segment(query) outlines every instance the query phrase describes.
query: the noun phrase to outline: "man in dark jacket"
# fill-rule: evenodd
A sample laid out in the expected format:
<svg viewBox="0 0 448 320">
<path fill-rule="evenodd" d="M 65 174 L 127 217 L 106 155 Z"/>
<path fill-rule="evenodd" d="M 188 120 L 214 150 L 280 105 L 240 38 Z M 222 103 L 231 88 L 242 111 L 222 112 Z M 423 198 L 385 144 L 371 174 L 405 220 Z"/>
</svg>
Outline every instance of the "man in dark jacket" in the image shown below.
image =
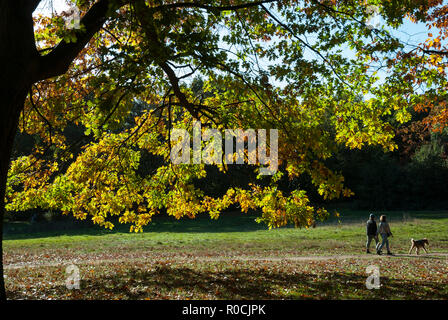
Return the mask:
<svg viewBox="0 0 448 320">
<path fill-rule="evenodd" d="M 367 253 L 370 253 L 369 249 L 372 239 L 376 239 L 375 240 L 377 246 L 379 242 L 377 228 L 377 224 L 375 220 L 375 216 L 372 214 L 370 214 L 370 219 L 367 221 L 366 230 L 367 237 L 366 250 Z"/>
</svg>

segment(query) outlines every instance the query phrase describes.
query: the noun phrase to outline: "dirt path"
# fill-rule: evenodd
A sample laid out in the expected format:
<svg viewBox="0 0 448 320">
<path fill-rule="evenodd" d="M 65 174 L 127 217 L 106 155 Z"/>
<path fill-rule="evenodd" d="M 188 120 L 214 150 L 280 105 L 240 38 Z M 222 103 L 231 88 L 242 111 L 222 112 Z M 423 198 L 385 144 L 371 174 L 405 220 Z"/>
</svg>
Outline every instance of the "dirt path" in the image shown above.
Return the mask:
<svg viewBox="0 0 448 320">
<path fill-rule="evenodd" d="M 213 262 L 228 261 L 311 261 L 334 260 L 361 259 L 394 259 L 398 258 L 421 259 L 433 259 L 448 258 L 448 253 L 439 253 L 435 252 L 433 253 L 416 255 L 402 254 L 395 254 L 391 256 L 385 255 L 379 256 L 375 254 L 343 255 L 320 255 L 298 256 L 288 256 L 284 257 L 272 256 L 267 257 L 247 256 L 217 256 L 205 257 L 201 256 L 195 257 L 179 257 L 175 259 L 171 258 L 166 260 L 174 260 L 179 262 L 186 261 L 209 261 Z M 73 259 L 69 261 L 59 262 L 41 262 L 35 261 L 10 264 L 4 266 L 5 271 L 6 270 L 25 268 L 52 267 L 56 267 L 65 266 L 71 264 L 89 264 L 93 265 L 106 263 L 119 262 L 146 262 L 151 263 L 154 261 L 154 257 L 140 257 L 138 258 L 132 257 L 117 259 Z"/>
</svg>

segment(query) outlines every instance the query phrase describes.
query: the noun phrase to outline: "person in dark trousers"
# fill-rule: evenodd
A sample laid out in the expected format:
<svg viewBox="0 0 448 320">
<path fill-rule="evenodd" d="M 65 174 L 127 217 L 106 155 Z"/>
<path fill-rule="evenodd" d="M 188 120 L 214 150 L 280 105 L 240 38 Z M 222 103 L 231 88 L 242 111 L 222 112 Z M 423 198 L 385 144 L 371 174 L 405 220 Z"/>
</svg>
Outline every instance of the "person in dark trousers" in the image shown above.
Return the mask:
<svg viewBox="0 0 448 320">
<path fill-rule="evenodd" d="M 377 247 L 379 242 L 377 228 L 377 224 L 375 220 L 375 216 L 371 213 L 368 222 L 367 220 L 366 230 L 367 238 L 366 249 L 366 253 L 370 253 L 369 249 L 372 239 L 374 239 Z"/>
</svg>

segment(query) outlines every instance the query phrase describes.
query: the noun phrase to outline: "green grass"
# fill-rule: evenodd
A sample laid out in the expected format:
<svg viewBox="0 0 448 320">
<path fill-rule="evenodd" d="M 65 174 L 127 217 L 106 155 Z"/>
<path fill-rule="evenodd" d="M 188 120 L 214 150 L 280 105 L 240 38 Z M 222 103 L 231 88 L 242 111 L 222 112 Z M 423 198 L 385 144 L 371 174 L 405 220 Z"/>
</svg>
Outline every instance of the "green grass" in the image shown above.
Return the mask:
<svg viewBox="0 0 448 320">
<path fill-rule="evenodd" d="M 158 218 L 140 234 L 131 234 L 125 225 L 110 232 L 94 226 L 58 230 L 57 223 L 52 231 L 46 231 L 42 224 L 31 225 L 24 223 L 8 224 L 4 244 L 6 265 L 24 267 L 6 270 L 9 295 L 14 298 L 125 299 L 184 299 L 188 298 L 199 299 L 304 299 L 308 298 L 345 299 L 359 298 L 378 299 L 432 298 L 448 299 L 448 265 L 444 256 L 396 257 L 390 258 L 364 255 L 365 227 L 369 212 L 344 210 L 339 220 L 334 218 L 311 229 L 282 228 L 270 230 L 254 221 L 255 215 L 224 214 L 217 221 L 204 217 L 179 221 L 166 217 Z M 403 254 L 409 250 L 410 238 L 429 238 L 431 252 L 448 253 L 448 212 L 386 212 L 394 235 L 390 242 L 394 253 Z M 84 290 L 68 291 L 63 284 L 65 266 L 73 261 L 82 269 Z M 370 264 L 379 264 L 383 270 L 384 289 L 372 291 L 365 289 L 365 267 Z M 356 258 L 307 261 L 281 260 L 286 257 L 315 256 L 360 255 Z M 23 279 L 34 279 L 35 283 L 28 288 Z"/>
<path fill-rule="evenodd" d="M 14 232 L 10 231 L 5 236 L 4 244 L 6 248 L 37 247 L 49 247 L 55 249 L 62 247 L 79 247 L 101 250 L 124 245 L 128 249 L 145 247 L 157 250 L 159 248 L 182 247 L 194 249 L 198 247 L 211 248 L 226 248 L 230 250 L 238 249 L 242 246 L 251 248 L 255 250 L 287 249 L 299 251 L 311 249 L 316 249 L 309 254 L 324 252 L 334 248 L 337 252 L 353 253 L 358 252 L 365 241 L 365 223 L 369 214 L 361 211 L 344 211 L 341 215 L 340 221 L 332 219 L 311 229 L 284 228 L 268 230 L 266 226 L 256 223 L 254 215 L 238 215 L 232 214 L 228 216 L 224 215 L 217 220 L 211 220 L 207 217 L 201 217 L 179 221 L 164 217 L 158 218 L 140 234 L 128 233 L 128 226 L 120 226 L 115 230 L 111 231 L 95 226 L 61 231 L 33 232 L 32 226 L 24 224 L 16 224 Z M 414 212 L 410 213 L 396 212 L 386 212 L 390 220 L 390 224 L 395 237 L 390 240 L 397 249 L 402 250 L 408 246 L 410 237 L 416 239 L 426 237 L 436 244 L 440 250 L 448 250 L 448 212 Z M 102 245 L 97 247 L 97 241 Z M 38 225 L 35 229 L 40 230 Z"/>
</svg>

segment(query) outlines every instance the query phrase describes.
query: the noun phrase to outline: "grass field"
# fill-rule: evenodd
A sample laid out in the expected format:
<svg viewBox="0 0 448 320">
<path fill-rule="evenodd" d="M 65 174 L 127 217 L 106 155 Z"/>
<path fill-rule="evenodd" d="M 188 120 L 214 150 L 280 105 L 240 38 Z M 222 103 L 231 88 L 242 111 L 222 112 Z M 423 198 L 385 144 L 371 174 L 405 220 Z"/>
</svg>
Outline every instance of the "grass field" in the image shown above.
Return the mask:
<svg viewBox="0 0 448 320">
<path fill-rule="evenodd" d="M 157 218 L 142 234 L 130 234 L 124 225 L 113 231 L 107 231 L 96 227 L 62 228 L 56 224 L 53 231 L 44 231 L 49 225 L 7 224 L 4 245 L 4 254 L 8 295 L 10 299 L 448 299 L 448 212 L 385 212 L 388 216 L 394 236 L 391 240 L 391 247 L 396 256 L 381 256 L 364 254 L 365 224 L 369 212 L 344 210 L 339 221 L 334 218 L 311 229 L 284 228 L 272 230 L 254 222 L 255 215 L 225 214 L 215 222 L 206 217 L 179 221 L 164 217 Z M 81 290 L 68 290 L 65 285 L 65 267 L 72 263 L 80 268 Z M 409 257 L 410 238 L 424 238 L 430 241 L 430 253 Z M 368 290 L 365 285 L 367 276 L 366 269 L 370 264 L 380 267 L 381 289 Z"/>
</svg>

